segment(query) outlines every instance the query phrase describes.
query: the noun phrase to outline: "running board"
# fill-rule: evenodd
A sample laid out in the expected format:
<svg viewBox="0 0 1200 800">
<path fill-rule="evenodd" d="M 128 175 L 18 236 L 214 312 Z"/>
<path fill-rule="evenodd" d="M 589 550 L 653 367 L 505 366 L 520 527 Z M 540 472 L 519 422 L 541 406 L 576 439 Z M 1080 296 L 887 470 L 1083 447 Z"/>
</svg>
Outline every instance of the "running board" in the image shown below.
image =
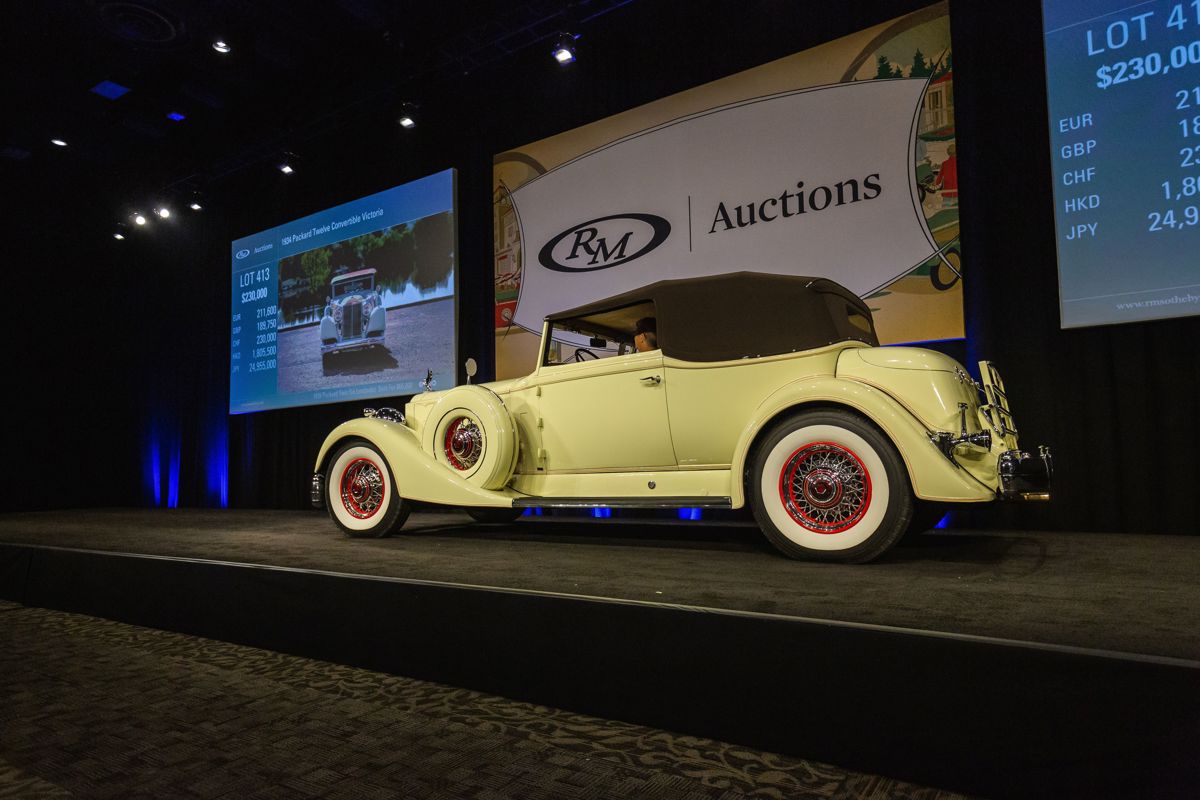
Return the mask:
<svg viewBox="0 0 1200 800">
<path fill-rule="evenodd" d="M 604 498 L 538 497 L 530 496 L 518 498 L 513 501 L 513 508 L 541 507 L 546 508 L 631 508 L 638 509 L 689 508 L 732 509 L 732 502 L 730 497 L 703 496 L 699 497 L 678 497 L 636 498 L 620 497 Z"/>
</svg>

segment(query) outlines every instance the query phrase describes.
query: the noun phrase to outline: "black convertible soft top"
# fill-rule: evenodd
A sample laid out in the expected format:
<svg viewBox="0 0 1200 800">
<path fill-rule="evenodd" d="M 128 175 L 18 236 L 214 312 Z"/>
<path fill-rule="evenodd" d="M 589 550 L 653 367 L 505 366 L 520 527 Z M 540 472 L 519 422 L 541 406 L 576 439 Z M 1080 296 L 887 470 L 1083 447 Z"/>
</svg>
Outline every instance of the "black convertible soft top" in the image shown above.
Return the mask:
<svg viewBox="0 0 1200 800">
<path fill-rule="evenodd" d="M 658 343 L 665 356 L 690 361 L 709 362 L 779 354 L 816 348 L 840 341 L 860 341 L 873 346 L 879 345 L 869 307 L 849 290 L 828 279 L 742 271 L 712 276 L 662 281 L 609 298 L 547 316 L 552 323 L 580 319 L 647 302 L 655 303 Z"/>
</svg>

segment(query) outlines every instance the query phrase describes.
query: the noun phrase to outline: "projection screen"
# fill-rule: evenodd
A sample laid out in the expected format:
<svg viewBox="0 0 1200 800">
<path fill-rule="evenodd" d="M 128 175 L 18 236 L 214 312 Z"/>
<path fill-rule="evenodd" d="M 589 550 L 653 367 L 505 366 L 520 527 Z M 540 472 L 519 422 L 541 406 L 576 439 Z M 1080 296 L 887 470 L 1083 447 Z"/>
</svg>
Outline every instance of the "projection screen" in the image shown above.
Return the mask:
<svg viewBox="0 0 1200 800">
<path fill-rule="evenodd" d="M 425 382 L 442 389 L 454 385 L 456 354 L 456 257 L 455 170 L 448 170 L 233 241 L 231 248 L 232 271 L 230 413 L 236 413 L 416 393 Z"/>
</svg>

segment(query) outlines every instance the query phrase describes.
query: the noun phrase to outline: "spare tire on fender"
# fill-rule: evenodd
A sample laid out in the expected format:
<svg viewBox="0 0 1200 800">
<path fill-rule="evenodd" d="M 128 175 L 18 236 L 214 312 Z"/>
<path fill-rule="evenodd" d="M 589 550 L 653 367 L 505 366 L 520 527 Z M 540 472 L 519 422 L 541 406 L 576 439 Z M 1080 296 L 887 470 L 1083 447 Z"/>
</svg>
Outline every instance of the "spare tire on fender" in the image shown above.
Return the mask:
<svg viewBox="0 0 1200 800">
<path fill-rule="evenodd" d="M 516 425 L 500 397 L 490 390 L 480 386 L 464 386 L 447 391 L 434 405 L 425 422 L 422 438 L 423 447 L 439 461 L 476 486 L 491 490 L 502 488 L 511 479 L 519 451 Z"/>
</svg>

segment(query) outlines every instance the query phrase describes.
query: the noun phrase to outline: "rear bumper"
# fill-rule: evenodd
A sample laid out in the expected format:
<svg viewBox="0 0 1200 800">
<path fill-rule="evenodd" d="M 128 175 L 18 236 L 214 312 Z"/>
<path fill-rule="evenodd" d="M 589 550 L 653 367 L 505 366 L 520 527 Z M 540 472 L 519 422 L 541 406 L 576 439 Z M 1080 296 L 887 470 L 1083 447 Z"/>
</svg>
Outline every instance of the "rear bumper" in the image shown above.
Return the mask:
<svg viewBox="0 0 1200 800">
<path fill-rule="evenodd" d="M 1048 501 L 1050 497 L 1050 483 L 1053 471 L 1052 455 L 1048 447 L 1040 446 L 1037 454 L 1014 450 L 1004 452 L 999 458 L 998 471 L 1000 482 L 1000 494 L 1003 499 L 1032 501 Z"/>
</svg>

